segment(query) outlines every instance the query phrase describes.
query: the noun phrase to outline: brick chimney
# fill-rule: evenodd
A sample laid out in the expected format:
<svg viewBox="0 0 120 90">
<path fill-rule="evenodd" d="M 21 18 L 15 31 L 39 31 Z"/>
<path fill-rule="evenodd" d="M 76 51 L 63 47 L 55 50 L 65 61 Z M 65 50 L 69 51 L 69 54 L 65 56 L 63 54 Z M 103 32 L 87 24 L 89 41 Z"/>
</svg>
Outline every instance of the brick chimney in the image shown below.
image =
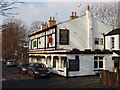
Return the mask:
<svg viewBox="0 0 120 90">
<path fill-rule="evenodd" d="M 50 20 L 48 22 L 48 27 L 52 26 L 56 24 L 55 17 L 50 17 Z"/>
<path fill-rule="evenodd" d="M 46 27 L 47 29 L 47 23 L 43 21 L 42 20 L 41 26 L 41 30 L 45 29 Z"/>
<path fill-rule="evenodd" d="M 76 15 L 76 12 L 72 12 L 72 16 L 71 14 L 70 19 L 71 20 L 79 17 Z"/>
</svg>

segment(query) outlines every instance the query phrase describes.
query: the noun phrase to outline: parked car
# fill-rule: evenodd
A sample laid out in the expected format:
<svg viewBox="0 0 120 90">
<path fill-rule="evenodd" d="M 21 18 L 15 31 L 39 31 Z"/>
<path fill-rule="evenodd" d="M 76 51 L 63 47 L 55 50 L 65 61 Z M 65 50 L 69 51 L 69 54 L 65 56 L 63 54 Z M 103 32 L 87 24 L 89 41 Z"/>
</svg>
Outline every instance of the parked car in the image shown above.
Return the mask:
<svg viewBox="0 0 120 90">
<path fill-rule="evenodd" d="M 5 59 L 1 58 L 1 62 L 3 62 L 3 60 Z"/>
<path fill-rule="evenodd" d="M 9 66 L 16 66 L 16 62 L 15 64 L 14 60 L 7 60 L 6 65 Z"/>
<path fill-rule="evenodd" d="M 3 63 L 6 64 L 8 60 L 9 59 L 3 59 Z"/>
<path fill-rule="evenodd" d="M 42 77 L 46 77 L 49 78 L 49 73 L 50 73 L 48 69 L 45 65 L 46 64 L 40 63 L 41 64 L 37 63 L 30 63 L 28 70 L 28 74 L 29 76 L 33 76 L 34 80 L 35 79 Z"/>
<path fill-rule="evenodd" d="M 28 71 L 29 63 L 21 63 L 16 67 L 18 68 L 18 72 L 23 74 L 24 73 L 28 73 Z"/>
</svg>

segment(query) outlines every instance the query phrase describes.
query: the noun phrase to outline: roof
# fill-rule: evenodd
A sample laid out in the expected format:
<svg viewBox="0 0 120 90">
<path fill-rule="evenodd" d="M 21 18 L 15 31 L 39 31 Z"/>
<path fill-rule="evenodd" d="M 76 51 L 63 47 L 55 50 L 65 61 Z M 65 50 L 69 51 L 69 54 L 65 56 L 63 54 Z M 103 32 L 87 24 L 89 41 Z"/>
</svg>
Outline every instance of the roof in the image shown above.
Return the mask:
<svg viewBox="0 0 120 90">
<path fill-rule="evenodd" d="M 104 35 L 107 36 L 113 35 L 120 34 L 120 28 L 115 28 L 117 29 L 114 29 L 106 34 Z"/>
<path fill-rule="evenodd" d="M 113 52 L 119 55 L 120 55 L 120 50 L 113 50 Z"/>
<path fill-rule="evenodd" d="M 98 51 L 100 50 L 96 51 L 98 50 L 94 51 L 87 50 L 83 51 L 77 50 L 67 51 L 65 52 L 61 51 L 59 52 L 54 50 L 54 53 L 52 50 L 51 52 L 47 51 L 41 52 L 36 52 L 32 51 L 34 52 L 29 52 L 29 54 L 112 54 L 114 52 L 108 51 Z"/>
<path fill-rule="evenodd" d="M 67 22 L 77 19 L 86 15 L 87 14 L 80 16 L 77 17 L 79 18 L 72 19 L 62 22 L 59 23 L 55 25 L 49 27 L 42 30 L 40 30 L 40 29 L 33 32 L 29 35 L 29 37 L 33 36 L 37 34 L 39 34 L 43 32 L 48 31 L 50 29 L 52 29 L 56 27 L 57 25 Z"/>
<path fill-rule="evenodd" d="M 50 29 L 52 29 L 56 27 L 56 25 L 53 25 L 53 26 L 46 28 L 42 30 L 39 30 L 29 35 L 29 37 L 33 36 L 37 34 L 39 34 L 43 32 L 48 31 Z"/>
</svg>

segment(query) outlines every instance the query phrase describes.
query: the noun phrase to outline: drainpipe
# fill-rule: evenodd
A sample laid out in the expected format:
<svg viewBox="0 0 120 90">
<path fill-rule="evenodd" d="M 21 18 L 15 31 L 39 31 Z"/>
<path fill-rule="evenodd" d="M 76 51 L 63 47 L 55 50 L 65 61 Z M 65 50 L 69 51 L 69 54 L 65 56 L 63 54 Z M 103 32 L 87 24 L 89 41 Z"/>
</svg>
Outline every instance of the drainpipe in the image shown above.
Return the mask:
<svg viewBox="0 0 120 90">
<path fill-rule="evenodd" d="M 66 78 L 70 77 L 69 76 L 69 69 L 68 60 L 66 63 Z"/>
<path fill-rule="evenodd" d="M 103 32 L 104 42 L 104 52 L 105 50 L 105 34 Z"/>
<path fill-rule="evenodd" d="M 105 50 L 105 33 L 100 33 L 103 35 L 104 41 L 104 52 Z"/>
</svg>

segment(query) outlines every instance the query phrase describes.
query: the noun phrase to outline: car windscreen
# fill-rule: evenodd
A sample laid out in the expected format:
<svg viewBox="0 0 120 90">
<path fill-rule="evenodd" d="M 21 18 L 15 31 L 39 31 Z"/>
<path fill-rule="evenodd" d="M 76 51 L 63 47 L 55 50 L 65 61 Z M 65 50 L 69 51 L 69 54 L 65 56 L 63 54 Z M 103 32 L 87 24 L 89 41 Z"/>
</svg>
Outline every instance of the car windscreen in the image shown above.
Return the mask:
<svg viewBox="0 0 120 90">
<path fill-rule="evenodd" d="M 21 65 L 23 66 L 21 67 L 28 67 L 30 65 L 25 63 Z"/>
<path fill-rule="evenodd" d="M 11 60 L 12 61 L 7 61 L 10 62 L 15 62 Z"/>
<path fill-rule="evenodd" d="M 34 64 L 35 68 L 45 68 L 47 67 L 43 64 L 35 64 L 35 66 Z"/>
</svg>

